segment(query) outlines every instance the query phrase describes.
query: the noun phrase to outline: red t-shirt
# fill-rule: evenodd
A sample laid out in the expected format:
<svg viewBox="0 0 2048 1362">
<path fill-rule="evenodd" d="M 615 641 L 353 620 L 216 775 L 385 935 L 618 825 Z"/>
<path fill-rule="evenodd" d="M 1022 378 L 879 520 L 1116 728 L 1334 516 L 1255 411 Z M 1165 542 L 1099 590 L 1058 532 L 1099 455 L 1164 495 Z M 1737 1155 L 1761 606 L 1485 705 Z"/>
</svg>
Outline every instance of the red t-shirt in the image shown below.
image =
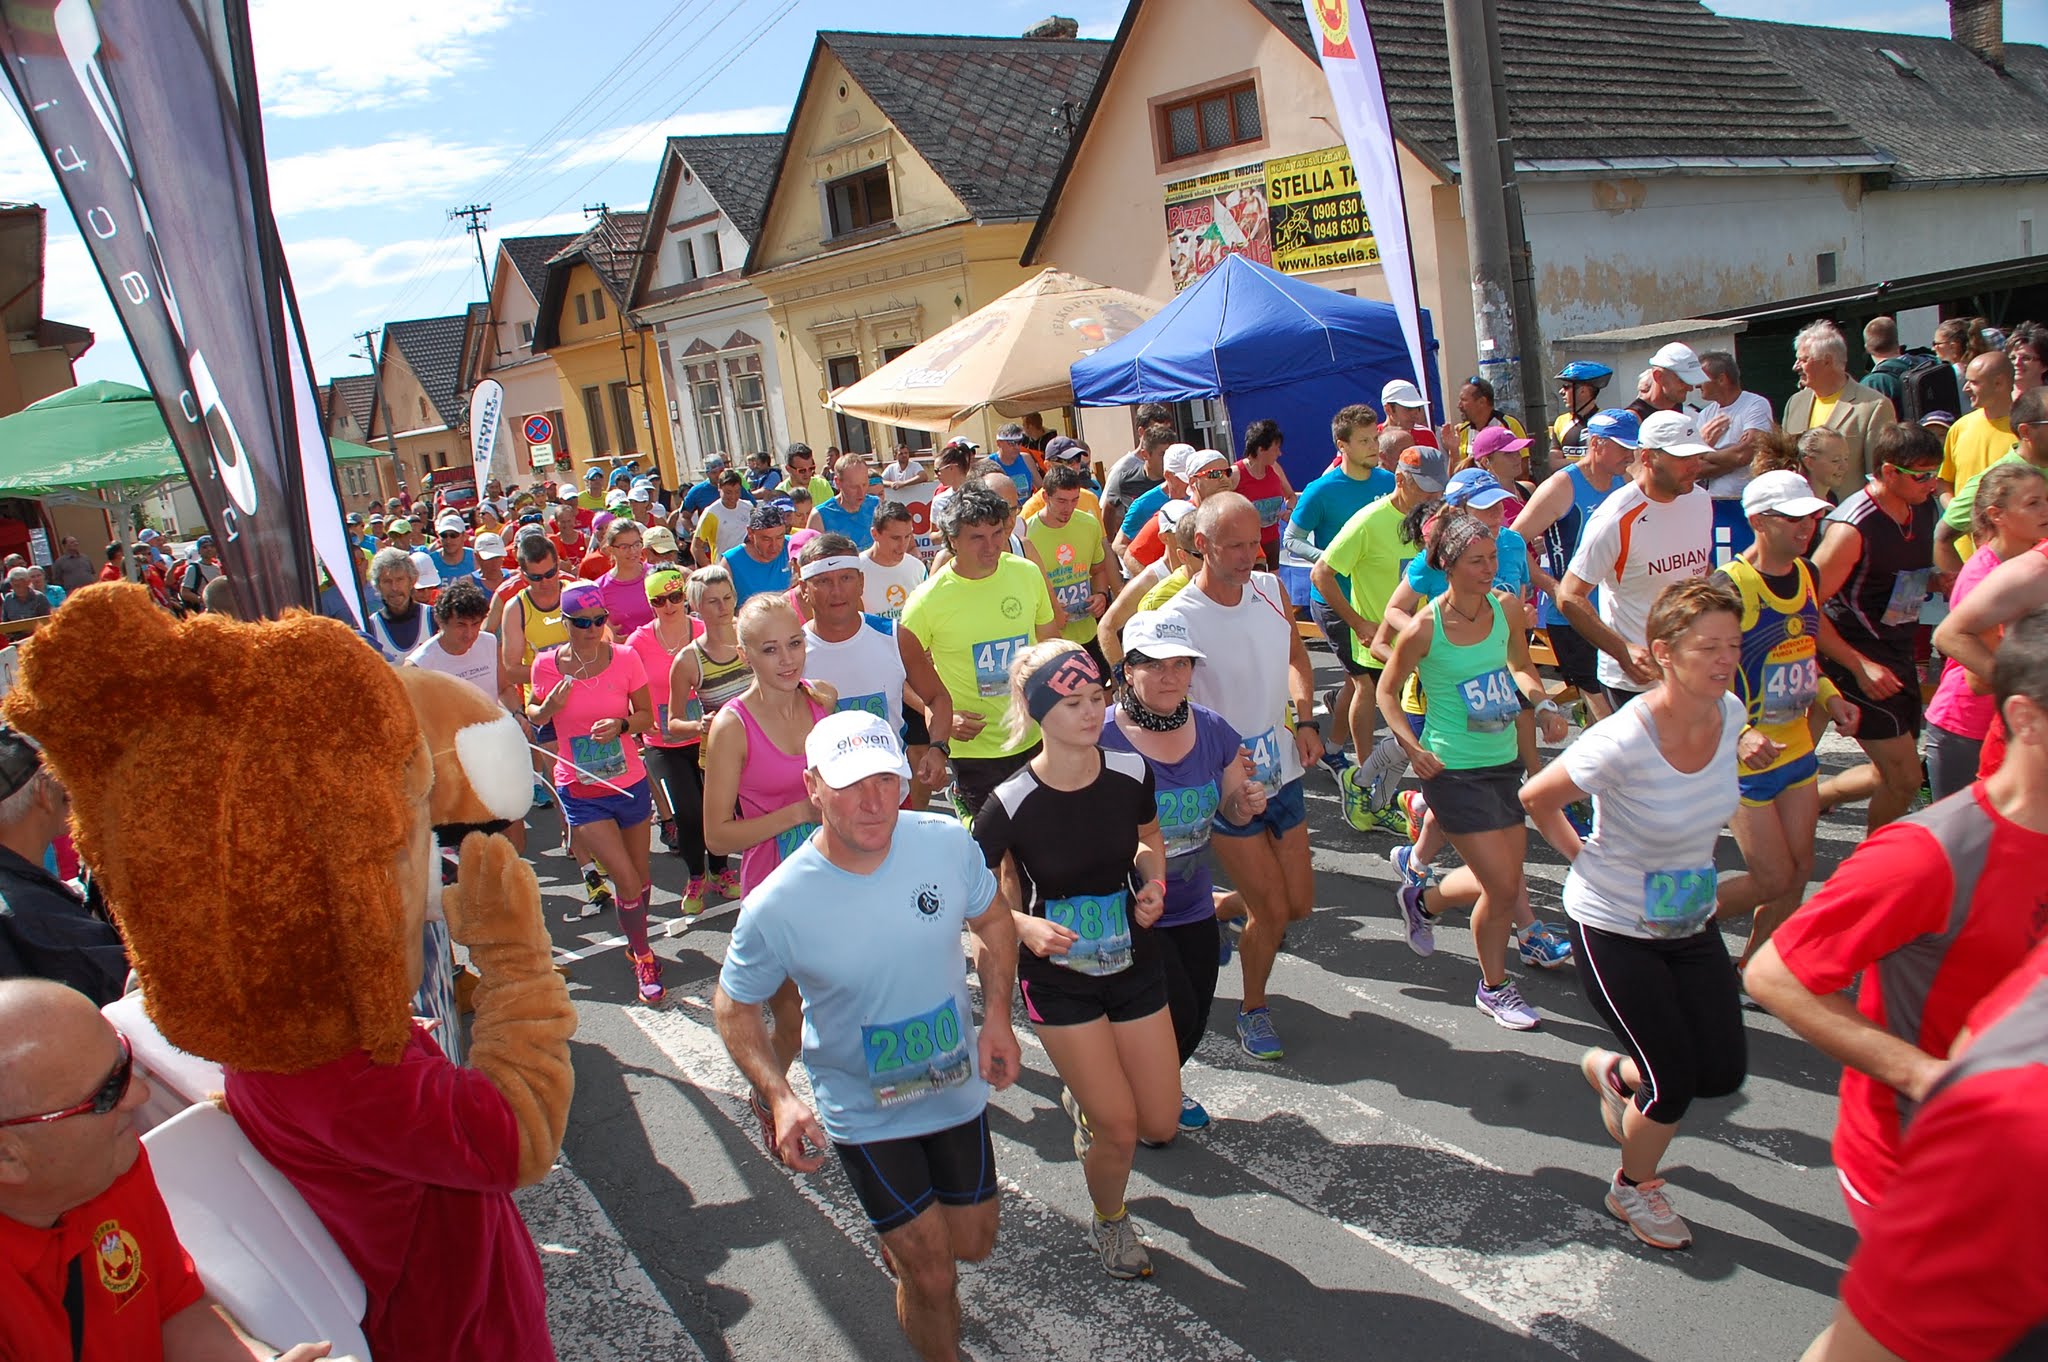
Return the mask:
<svg viewBox="0 0 2048 1362">
<path fill-rule="evenodd" d="M 1986 1362 L 1999 1358 L 2039 1355 L 2048 1321 L 2048 1255 L 2016 1250 L 2030 1244 L 2037 1230 L 2038 1189 L 2048 1177 L 2048 979 L 2048 946 L 2042 946 L 1969 1016 L 1972 1039 L 1957 1080 L 1939 1087 L 1909 1125 L 1892 1191 L 1868 1219 L 1866 1231 L 1842 1284 L 1842 1301 L 1880 1344 L 1913 1362 Z M 1988 1067 L 1971 1073 L 1979 1059 Z"/>
<path fill-rule="evenodd" d="M 512 1197 L 520 1142 L 512 1109 L 484 1073 L 450 1064 L 417 1024 L 398 1063 L 380 1067 L 362 1051 L 305 1072 L 290 1075 L 228 1071 L 225 1084 L 228 1108 L 249 1140 L 304 1196 L 363 1280 L 369 1299 L 363 1327 L 377 1362 L 445 1362 L 454 1358 L 504 1359 L 508 1362 L 554 1362 L 539 1257 Z"/>
<path fill-rule="evenodd" d="M 124 575 L 119 567 L 112 563 L 108 563 L 101 569 L 98 580 L 102 582 L 119 581 L 124 580 Z"/>
<path fill-rule="evenodd" d="M 580 534 L 572 539 L 563 537 L 559 532 L 551 532 L 548 536 L 549 541 L 554 545 L 560 565 L 566 571 L 572 570 L 591 549 L 592 543 L 588 535 Z"/>
<path fill-rule="evenodd" d="M 97 1197 L 63 1216 L 55 1227 L 40 1230 L 0 1215 L 0 1356 L 31 1362 L 72 1358 L 70 1320 L 63 1303 L 71 1260 L 80 1259 L 85 1324 L 82 1362 L 155 1362 L 163 1357 L 162 1323 L 201 1300 L 205 1290 L 177 1237 L 144 1153 L 138 1152 L 135 1164 Z"/>
<path fill-rule="evenodd" d="M 1882 828 L 1858 848 L 1772 938 L 1787 968 L 1809 992 L 1823 996 L 1843 990 L 1862 972 L 1857 1006 L 1864 1018 L 1936 1056 L 1946 1058 L 1969 1013 L 2048 932 L 2048 897 L 2041 892 L 2041 866 L 2048 863 L 2048 836 L 2022 828 L 1992 810 L 1981 782 L 1917 815 Z M 1900 1101 L 1895 1091 L 1854 1069 L 1845 1069 L 1833 1150 L 1836 1166 L 1855 1194 L 1878 1206 L 1898 1162 Z M 1957 914 L 1958 878 L 1975 885 Z"/>
<path fill-rule="evenodd" d="M 1164 552 L 1159 516 L 1155 513 L 1132 539 L 1127 547 L 1127 556 L 1143 565 L 1148 566 L 1162 557 Z"/>
<path fill-rule="evenodd" d="M 1272 465 L 1262 478 L 1251 471 L 1248 460 L 1241 458 L 1234 465 L 1238 478 L 1236 490 L 1260 512 L 1262 545 L 1270 547 L 1279 541 L 1282 526 L 1287 518 L 1286 496 L 1287 486 L 1277 464 Z"/>
</svg>

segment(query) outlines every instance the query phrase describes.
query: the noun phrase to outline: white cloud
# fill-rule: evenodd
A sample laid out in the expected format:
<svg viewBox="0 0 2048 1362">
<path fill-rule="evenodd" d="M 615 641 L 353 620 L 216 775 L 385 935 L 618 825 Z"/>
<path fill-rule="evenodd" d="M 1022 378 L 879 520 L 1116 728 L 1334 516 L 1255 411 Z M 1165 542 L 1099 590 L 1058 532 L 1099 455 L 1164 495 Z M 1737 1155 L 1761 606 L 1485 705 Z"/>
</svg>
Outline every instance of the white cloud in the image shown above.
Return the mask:
<svg viewBox="0 0 2048 1362">
<path fill-rule="evenodd" d="M 54 179 L 42 152 L 24 123 L 18 117 L 0 117 L 0 201 L 55 203 L 58 196 Z"/>
<path fill-rule="evenodd" d="M 410 0 L 351 0 L 341 8 L 298 0 L 251 0 L 251 22 L 265 112 L 271 117 L 298 118 L 368 110 L 425 98 L 451 76 L 485 62 L 487 38 L 508 25 L 520 10 L 519 0 L 439 0 L 429 5 Z"/>
<path fill-rule="evenodd" d="M 653 163 L 659 159 L 667 137 L 715 135 L 780 131 L 787 124 L 788 110 L 783 104 L 700 112 L 604 130 L 560 144 L 549 155 L 546 162 L 559 170 L 610 163 L 616 159 L 631 163 Z"/>
<path fill-rule="evenodd" d="M 369 145 L 335 147 L 270 160 L 269 168 L 274 213 L 281 218 L 301 213 L 338 210 L 376 204 L 429 202 L 500 169 L 509 159 L 508 151 L 498 147 L 469 145 L 419 134 L 407 134 Z"/>
<path fill-rule="evenodd" d="M 46 318 L 89 328 L 95 334 L 95 344 L 77 366 L 80 382 L 109 378 L 140 385 L 142 381 L 115 308 L 102 283 L 82 237 L 75 235 L 60 235 L 52 231 L 46 246 L 43 309 Z M 53 228 L 61 219 L 61 207 L 50 218 Z"/>
<path fill-rule="evenodd" d="M 452 236 L 410 238 L 376 245 L 344 236 L 319 236 L 285 242 L 287 262 L 300 298 L 305 299 L 343 290 L 370 295 L 360 316 L 381 316 L 399 300 L 394 291 L 414 280 L 432 281 L 454 274 L 469 275 L 467 286 L 475 292 L 475 249 L 467 237 L 458 233 Z M 485 257 L 495 260 L 499 238 L 572 232 L 586 225 L 580 212 L 569 212 L 505 223 L 486 233 Z M 412 301 L 421 305 L 435 296 L 431 288 L 423 298 L 416 295 Z M 404 315 L 429 315 L 409 306 Z"/>
</svg>

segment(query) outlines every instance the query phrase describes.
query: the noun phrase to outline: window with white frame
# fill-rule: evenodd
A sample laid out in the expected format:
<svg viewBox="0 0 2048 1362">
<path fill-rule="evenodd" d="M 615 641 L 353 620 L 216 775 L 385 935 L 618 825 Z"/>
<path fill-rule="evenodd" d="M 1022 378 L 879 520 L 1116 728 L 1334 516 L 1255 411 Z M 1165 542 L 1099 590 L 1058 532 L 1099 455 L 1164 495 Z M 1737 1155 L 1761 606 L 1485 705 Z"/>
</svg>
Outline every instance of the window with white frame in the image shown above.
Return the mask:
<svg viewBox="0 0 2048 1362">
<path fill-rule="evenodd" d="M 713 231 L 701 237 L 702 255 L 704 262 L 704 272 L 707 276 L 721 273 L 724 268 L 721 248 L 717 232 Z"/>
<path fill-rule="evenodd" d="M 736 408 L 739 447 L 732 452 L 743 455 L 757 452 L 774 453 L 767 412 L 762 360 L 758 353 L 726 358 L 725 362 Z"/>
<path fill-rule="evenodd" d="M 698 279 L 698 274 L 692 239 L 683 236 L 676 243 L 677 258 L 680 275 L 680 282 L 688 283 Z"/>
<path fill-rule="evenodd" d="M 702 455 L 729 451 L 726 416 L 716 362 L 685 365 L 692 396 L 692 403 Z"/>
</svg>

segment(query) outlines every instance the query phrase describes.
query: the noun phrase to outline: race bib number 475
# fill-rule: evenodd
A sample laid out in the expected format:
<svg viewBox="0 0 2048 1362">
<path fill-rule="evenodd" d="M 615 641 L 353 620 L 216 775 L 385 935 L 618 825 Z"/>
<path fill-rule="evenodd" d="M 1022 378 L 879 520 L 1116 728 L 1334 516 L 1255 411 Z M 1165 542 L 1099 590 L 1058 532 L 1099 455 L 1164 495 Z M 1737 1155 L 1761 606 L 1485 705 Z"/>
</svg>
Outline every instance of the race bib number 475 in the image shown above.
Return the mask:
<svg viewBox="0 0 2048 1362">
<path fill-rule="evenodd" d="M 1015 660 L 1028 643 L 1026 635 L 985 641 L 974 644 L 971 650 L 978 696 L 984 698 L 1006 696 L 1009 692 L 1011 668 Z"/>
</svg>

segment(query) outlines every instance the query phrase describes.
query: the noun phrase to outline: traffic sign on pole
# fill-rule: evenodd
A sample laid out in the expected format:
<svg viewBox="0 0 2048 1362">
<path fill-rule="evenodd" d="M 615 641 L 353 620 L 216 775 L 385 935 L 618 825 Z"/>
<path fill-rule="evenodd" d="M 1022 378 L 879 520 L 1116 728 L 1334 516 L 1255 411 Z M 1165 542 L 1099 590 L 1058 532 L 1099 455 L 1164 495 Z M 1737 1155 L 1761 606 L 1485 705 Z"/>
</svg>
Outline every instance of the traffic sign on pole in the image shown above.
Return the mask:
<svg viewBox="0 0 2048 1362">
<path fill-rule="evenodd" d="M 545 445 L 551 443 L 554 432 L 552 421 L 546 414 L 536 414 L 525 417 L 521 431 L 529 445 Z"/>
</svg>

